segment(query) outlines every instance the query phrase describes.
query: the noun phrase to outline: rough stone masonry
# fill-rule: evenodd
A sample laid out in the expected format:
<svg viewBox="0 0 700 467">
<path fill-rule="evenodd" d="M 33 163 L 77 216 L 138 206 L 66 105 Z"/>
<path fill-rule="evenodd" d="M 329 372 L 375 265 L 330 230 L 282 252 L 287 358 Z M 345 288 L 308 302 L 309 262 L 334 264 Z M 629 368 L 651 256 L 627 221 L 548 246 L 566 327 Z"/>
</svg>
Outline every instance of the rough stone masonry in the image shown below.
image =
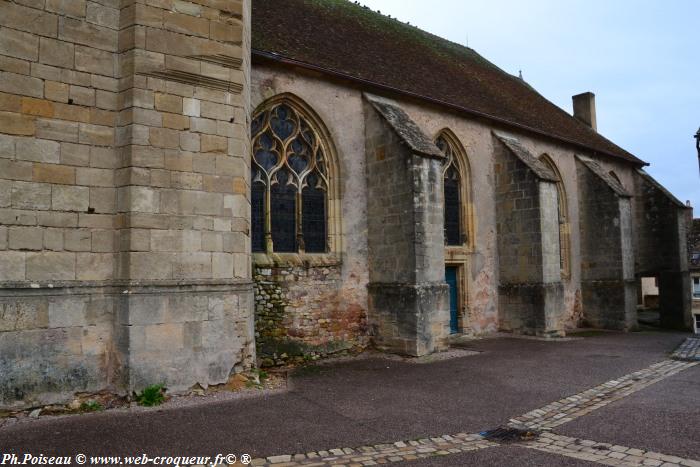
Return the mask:
<svg viewBox="0 0 700 467">
<path fill-rule="evenodd" d="M 110 390 L 125 393 L 161 382 L 173 391 L 225 382 L 231 374 L 252 366 L 255 357 L 249 242 L 248 135 L 250 56 L 250 3 L 246 0 L 0 0 L 0 376 L 0 408 L 63 401 L 76 391 Z"/>
</svg>

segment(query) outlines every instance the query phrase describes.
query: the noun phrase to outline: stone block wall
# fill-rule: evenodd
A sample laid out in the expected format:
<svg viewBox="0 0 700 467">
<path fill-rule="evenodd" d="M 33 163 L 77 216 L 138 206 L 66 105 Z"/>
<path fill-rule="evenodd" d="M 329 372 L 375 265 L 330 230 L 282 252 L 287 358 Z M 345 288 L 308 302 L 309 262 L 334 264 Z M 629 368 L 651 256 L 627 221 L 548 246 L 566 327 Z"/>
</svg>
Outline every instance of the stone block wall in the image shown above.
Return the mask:
<svg viewBox="0 0 700 467">
<path fill-rule="evenodd" d="M 350 282 L 343 283 L 341 263 L 327 258 L 316 258 L 314 264 L 305 263 L 278 265 L 261 260 L 256 264 L 254 272 L 255 288 L 255 329 L 257 356 L 263 367 L 324 357 L 337 352 L 362 348 L 367 345 L 367 317 L 364 286 L 357 284 L 354 288 Z"/>
<path fill-rule="evenodd" d="M 525 150 L 515 138 L 498 136 L 495 145 L 495 167 L 496 225 L 498 238 L 499 260 L 499 326 L 502 330 L 528 334 L 541 334 L 555 337 L 564 333 L 565 306 L 560 274 L 557 190 L 553 176 L 547 168 Z"/>
<path fill-rule="evenodd" d="M 158 382 L 165 383 L 170 390 L 183 390 L 198 384 L 204 386 L 226 382 L 232 374 L 247 370 L 254 364 L 255 356 L 252 303 L 253 299 L 250 286 L 246 284 L 208 284 L 204 285 L 181 285 L 176 289 L 154 285 L 130 288 L 129 293 L 120 295 L 117 299 L 114 324 L 115 368 L 115 385 L 135 390 Z"/>
<path fill-rule="evenodd" d="M 445 347 L 449 329 L 449 306 L 448 287 L 444 281 L 444 252 L 442 172 L 442 154 L 395 103 L 366 95 L 365 119 L 368 197 L 368 250 L 370 278 L 368 319 L 372 337 L 379 348 L 415 356 L 426 354 Z"/>
<path fill-rule="evenodd" d="M 584 319 L 587 324 L 596 327 L 626 330 L 635 328 L 637 324 L 636 307 L 636 285 L 634 277 L 634 262 L 631 199 L 620 184 L 606 173 L 598 163 L 589 159 L 577 158 L 577 172 L 579 199 L 582 298 Z"/>
<path fill-rule="evenodd" d="M 73 392 L 93 392 L 105 388 L 112 379 L 114 361 L 112 349 L 113 322 L 116 303 L 116 295 L 97 291 L 88 291 L 78 288 L 60 288 L 53 291 L 38 289 L 23 290 L 0 288 L 0 375 L 0 407 L 20 407 L 25 404 L 63 402 L 71 397 Z"/>
<path fill-rule="evenodd" d="M 49 320 L 32 319 L 10 329 L 0 328 L 0 364 L 15 368 L 16 386 L 27 388 L 20 397 L 26 404 L 41 402 L 41 394 L 110 387 L 119 391 L 137 389 L 138 385 L 163 382 L 174 390 L 223 382 L 232 370 L 251 365 L 253 350 L 248 191 L 249 38 L 250 2 L 206 0 L 148 2 L 141 0 L 1 1 L 0 8 L 0 288 L 7 313 L 18 313 L 24 303 L 30 304 L 24 314 L 66 316 Z M 13 345 L 31 335 L 46 336 L 46 354 L 64 355 L 48 372 L 20 371 Z M 98 331 L 101 345 L 80 351 L 74 340 L 51 337 Z M 148 339 L 172 342 L 165 353 L 148 354 Z M 184 291 L 197 299 L 190 304 L 173 299 Z M 152 301 L 141 307 L 137 298 L 146 294 Z M 216 323 L 225 333 L 207 333 Z M 91 318 L 101 306 L 99 325 Z M 131 325 L 146 322 L 150 332 Z M 9 395 L 0 405 L 13 402 Z"/>
<path fill-rule="evenodd" d="M 119 239 L 113 225 L 118 201 L 115 179 L 119 158 L 114 144 L 119 110 L 120 77 L 118 54 L 119 2 L 88 2 L 81 0 L 66 2 L 14 2 L 3 0 L 0 5 L 0 247 L 3 251 L 0 263 L 0 282 L 45 281 L 102 281 L 114 278 Z"/>
</svg>

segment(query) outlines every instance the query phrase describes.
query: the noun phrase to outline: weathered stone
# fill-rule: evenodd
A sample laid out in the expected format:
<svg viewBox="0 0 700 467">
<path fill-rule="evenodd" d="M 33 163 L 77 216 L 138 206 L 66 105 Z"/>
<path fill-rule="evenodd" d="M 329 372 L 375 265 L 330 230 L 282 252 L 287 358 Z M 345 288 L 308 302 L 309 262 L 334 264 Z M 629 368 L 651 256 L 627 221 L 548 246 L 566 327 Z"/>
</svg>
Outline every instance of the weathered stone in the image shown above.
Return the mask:
<svg viewBox="0 0 700 467">
<path fill-rule="evenodd" d="M 62 40 L 66 41 L 98 48 L 104 50 L 114 52 L 117 50 L 117 32 L 111 29 L 94 25 L 90 23 L 69 18 L 61 17 L 59 20 L 59 28 L 58 37 Z"/>
<path fill-rule="evenodd" d="M 11 227 L 9 230 L 9 248 L 13 250 L 35 250 L 39 251 L 43 249 L 43 232 L 41 228 L 35 227 Z"/>
<path fill-rule="evenodd" d="M 92 247 L 92 236 L 90 230 L 80 229 L 72 229 L 64 232 L 64 248 L 68 251 L 91 251 Z"/>
<path fill-rule="evenodd" d="M 12 192 L 12 207 L 18 209 L 31 209 L 46 210 L 51 208 L 51 185 L 39 183 L 32 183 L 17 181 L 13 183 Z"/>
<path fill-rule="evenodd" d="M 68 68 L 73 68 L 75 55 L 75 46 L 71 43 L 42 37 L 40 40 L 39 49 L 39 62 L 51 65 Z"/>
<path fill-rule="evenodd" d="M 87 21 L 93 23 L 113 29 L 119 29 L 119 10 L 115 8 L 111 8 L 108 6 L 101 5 L 95 2 L 90 2 L 87 6 L 86 17 Z"/>
<path fill-rule="evenodd" d="M 75 68 L 78 70 L 110 76 L 115 76 L 115 58 L 112 53 L 90 47 L 80 46 L 79 45 L 75 47 Z"/>
<path fill-rule="evenodd" d="M 114 277 L 115 258 L 113 254 L 83 253 L 77 253 L 77 280 L 97 281 L 108 280 Z"/>
<path fill-rule="evenodd" d="M 61 143 L 60 156 L 60 162 L 63 164 L 77 166 L 88 166 L 90 163 L 90 146 L 85 145 L 66 143 Z"/>
<path fill-rule="evenodd" d="M 184 115 L 189 116 L 196 117 L 200 117 L 201 109 L 201 105 L 199 99 L 183 98 L 183 111 Z"/>
<path fill-rule="evenodd" d="M 50 37 L 56 37 L 57 31 L 57 19 L 56 15 L 20 5 L 10 2 L 2 2 L 0 5 L 0 25 Z"/>
<path fill-rule="evenodd" d="M 227 138 L 217 136 L 207 135 L 206 134 L 201 136 L 201 152 L 214 152 L 227 153 L 227 146 L 228 142 Z"/>
<path fill-rule="evenodd" d="M 173 113 L 182 113 L 183 105 L 183 101 L 182 97 L 165 94 L 157 93 L 155 95 L 155 108 L 161 111 Z"/>
<path fill-rule="evenodd" d="M 35 162 L 33 170 L 33 180 L 36 182 L 50 183 L 70 185 L 76 183 L 76 177 L 74 168 L 61 165 L 36 163 Z"/>
<path fill-rule="evenodd" d="M 71 186 L 65 186 L 55 185 L 52 190 L 52 195 L 51 208 L 55 210 L 64 211 L 86 211 L 89 206 L 89 188 L 85 187 Z"/>
<path fill-rule="evenodd" d="M 41 138 L 59 141 L 70 142 L 78 142 L 79 136 L 79 124 L 75 122 L 71 122 L 62 120 L 51 120 L 42 118 L 36 120 L 36 134 L 37 138 Z"/>
<path fill-rule="evenodd" d="M 48 228 L 43 230 L 43 249 L 53 251 L 62 251 L 64 246 L 63 241 L 63 230 L 56 228 Z"/>
<path fill-rule="evenodd" d="M 215 40 L 240 44 L 242 40 L 243 29 L 241 24 L 238 22 L 226 22 L 210 21 L 210 37 Z"/>
<path fill-rule="evenodd" d="M 84 326 L 86 323 L 86 314 L 88 302 L 87 298 L 83 297 L 53 297 L 49 299 L 48 313 L 49 323 L 50 328 L 57 328 L 79 326 Z"/>
<path fill-rule="evenodd" d="M 27 280 L 35 280 L 39 281 L 54 280 L 75 280 L 75 255 L 71 253 L 48 252 L 34 253 L 30 252 L 26 254 L 26 276 Z"/>
<path fill-rule="evenodd" d="M 25 279 L 25 252 L 2 251 L 2 261 L 0 261 L 0 282 L 5 281 L 21 281 Z"/>
<path fill-rule="evenodd" d="M 14 113 L 4 112 L 0 112 L 0 132 L 13 135 L 33 135 L 35 132 L 35 118 Z M 2 79 L 1 75 L 0 79 Z"/>
<path fill-rule="evenodd" d="M 84 144 L 91 144 L 101 146 L 109 146 L 114 144 L 114 128 L 97 125 L 80 124 L 79 133 L 79 141 Z"/>
<path fill-rule="evenodd" d="M 39 98 L 43 98 L 43 81 L 40 79 L 18 74 L 0 71 L 0 92 L 29 96 Z"/>
<path fill-rule="evenodd" d="M 39 38 L 34 35 L 8 28 L 0 28 L 0 48 L 4 53 L 13 57 L 34 61 L 38 60 L 39 50 Z"/>
<path fill-rule="evenodd" d="M 46 10 L 75 17 L 84 17 L 86 9 L 86 0 L 46 0 Z"/>
<path fill-rule="evenodd" d="M 14 159 L 15 155 L 15 137 L 8 135 L 0 135 L 0 158 Z"/>
<path fill-rule="evenodd" d="M 50 163 L 58 163 L 60 160 L 60 144 L 54 141 L 26 138 L 18 138 L 16 141 L 16 157 L 21 160 Z"/>
<path fill-rule="evenodd" d="M 37 223 L 42 226 L 59 227 L 78 227 L 78 219 L 77 214 L 73 213 L 57 212 L 47 212 L 43 211 L 37 213 Z"/>
<path fill-rule="evenodd" d="M 164 113 L 162 117 L 162 123 L 165 128 L 180 130 L 185 130 L 190 128 L 190 120 L 188 117 L 178 114 Z"/>
<path fill-rule="evenodd" d="M 95 106 L 95 90 L 87 87 L 71 85 L 69 89 L 69 99 L 72 99 L 73 103 L 78 105 L 87 106 Z"/>
</svg>

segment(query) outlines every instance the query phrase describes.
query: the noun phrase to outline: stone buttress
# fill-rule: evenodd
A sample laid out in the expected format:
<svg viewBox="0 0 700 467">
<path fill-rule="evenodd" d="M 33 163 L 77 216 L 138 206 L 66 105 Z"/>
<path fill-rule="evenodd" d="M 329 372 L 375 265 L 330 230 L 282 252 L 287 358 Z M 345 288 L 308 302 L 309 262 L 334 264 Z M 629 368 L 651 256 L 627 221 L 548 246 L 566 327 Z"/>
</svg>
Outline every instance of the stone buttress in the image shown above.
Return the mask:
<svg viewBox="0 0 700 467">
<path fill-rule="evenodd" d="M 636 286 L 634 274 L 634 262 L 632 222 L 632 203 L 631 196 L 618 181 L 595 161 L 581 156 L 576 156 L 579 199 L 581 267 L 581 282 L 584 322 L 590 326 L 610 329 L 629 330 L 637 327 L 636 298 Z"/>
<path fill-rule="evenodd" d="M 558 211 L 556 177 L 552 171 L 526 150 L 515 137 L 494 132 L 496 212 L 499 259 L 499 326 L 502 330 L 548 336 L 558 336 L 564 333 L 563 325 L 564 311 L 560 264 Z"/>
<path fill-rule="evenodd" d="M 688 207 L 676 198 L 646 172 L 639 169 L 635 177 L 634 217 L 635 235 L 635 270 L 637 278 L 648 276 L 658 277 L 659 292 L 660 324 L 665 327 L 680 329 L 693 329 L 691 288 L 687 249 L 684 247 L 688 229 Z"/>
<path fill-rule="evenodd" d="M 444 348 L 449 331 L 449 306 L 448 287 L 444 280 L 444 251 L 442 171 L 443 154 L 396 103 L 365 93 L 366 150 L 368 189 L 368 239 L 370 275 L 368 321 L 373 340 L 379 348 L 408 355 L 419 356 Z"/>
</svg>

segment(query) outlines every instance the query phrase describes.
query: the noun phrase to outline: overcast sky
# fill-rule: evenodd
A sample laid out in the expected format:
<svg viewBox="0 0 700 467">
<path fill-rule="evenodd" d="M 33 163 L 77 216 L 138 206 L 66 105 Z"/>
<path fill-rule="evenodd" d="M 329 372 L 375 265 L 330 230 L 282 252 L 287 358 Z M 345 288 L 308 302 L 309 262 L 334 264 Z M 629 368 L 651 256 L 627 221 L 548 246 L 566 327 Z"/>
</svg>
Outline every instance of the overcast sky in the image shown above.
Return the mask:
<svg viewBox="0 0 700 467">
<path fill-rule="evenodd" d="M 700 181 L 694 135 L 700 126 L 700 0 L 377 0 L 359 0 L 363 4 L 455 42 L 468 45 L 501 68 L 516 76 L 521 69 L 526 81 L 552 102 L 571 113 L 571 96 L 588 90 L 596 94 L 598 131 L 651 165 L 645 169 L 682 201 L 690 200 L 695 208 L 695 216 L 700 218 Z"/>
</svg>

